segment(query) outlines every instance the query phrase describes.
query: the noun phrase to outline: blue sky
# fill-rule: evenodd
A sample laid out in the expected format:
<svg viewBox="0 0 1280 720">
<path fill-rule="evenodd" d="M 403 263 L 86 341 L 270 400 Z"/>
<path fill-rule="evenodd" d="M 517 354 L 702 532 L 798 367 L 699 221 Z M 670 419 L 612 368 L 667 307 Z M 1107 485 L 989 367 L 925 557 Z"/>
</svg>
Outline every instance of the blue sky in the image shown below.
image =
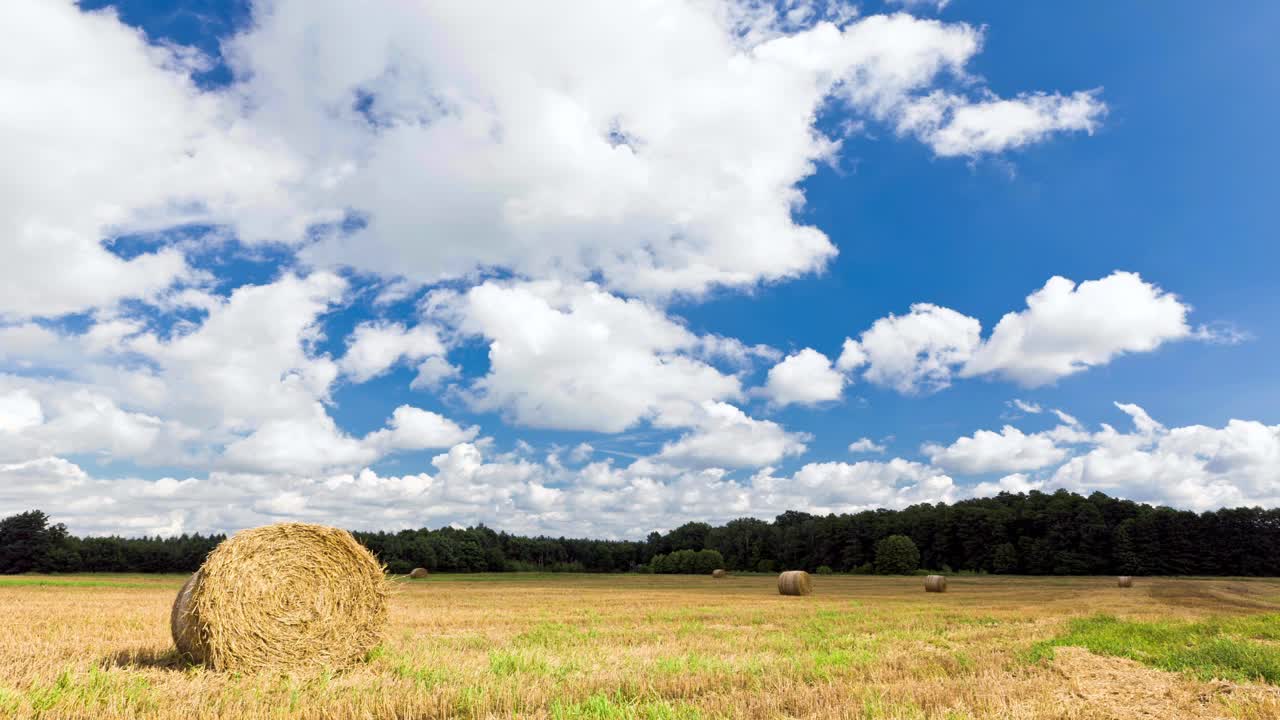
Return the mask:
<svg viewBox="0 0 1280 720">
<path fill-rule="evenodd" d="M 233 529 L 290 517 L 371 529 L 482 522 L 511 531 L 630 537 L 683 522 L 802 510 L 827 513 L 1058 486 L 1198 509 L 1280 500 L 1280 389 L 1272 318 L 1279 312 L 1275 202 L 1277 53 L 1266 31 L 1280 20 L 1273 4 L 1163 5 L 930 2 L 753 5 L 671 2 L 617 14 L 566 1 L 529 16 L 407 3 L 171 1 L 18 2 L 0 9 L 10 82 L 25 111 L 1 125 L 10 147 L 0 238 L 0 512 L 41 507 L 80 532 L 166 533 Z"/>
</svg>

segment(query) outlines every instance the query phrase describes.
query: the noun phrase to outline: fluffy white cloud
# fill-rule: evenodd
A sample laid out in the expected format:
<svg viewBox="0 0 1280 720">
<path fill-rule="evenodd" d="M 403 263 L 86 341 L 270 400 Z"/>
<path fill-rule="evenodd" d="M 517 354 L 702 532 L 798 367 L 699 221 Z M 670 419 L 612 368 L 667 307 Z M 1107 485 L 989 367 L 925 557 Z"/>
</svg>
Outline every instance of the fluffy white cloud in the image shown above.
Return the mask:
<svg viewBox="0 0 1280 720">
<path fill-rule="evenodd" d="M 316 473 L 359 468 L 395 451 L 446 447 L 476 438 L 479 428 L 464 429 L 438 414 L 407 406 L 396 408 L 386 428 L 359 439 L 339 428 L 325 406 L 340 365 L 313 348 L 321 339 L 321 317 L 343 299 L 347 283 L 332 274 L 317 272 L 304 278 L 289 274 L 268 285 L 238 287 L 228 298 L 205 298 L 206 318 L 162 336 L 140 324 L 107 318 L 80 334 L 63 334 L 31 324 L 0 329 L 0 334 L 12 339 L 0 360 L 22 368 L 66 375 L 67 379 L 43 379 L 29 375 L 0 375 L 0 417 L 13 416 L 8 432 L 0 433 L 0 461 L 91 452 L 107 460 L 129 460 L 137 463 L 227 468 L 248 472 Z M 444 350 L 432 329 L 368 324 L 354 331 L 342 364 L 353 376 L 368 377 L 404 357 L 412 359 Z"/>
<path fill-rule="evenodd" d="M 1280 425 L 1269 426 L 1259 422 L 1232 419 L 1221 429 L 1197 425 L 1167 428 L 1135 404 L 1115 403 L 1116 408 L 1131 418 L 1133 432 L 1122 432 L 1105 423 L 1098 432 L 1089 432 L 1072 416 L 1055 410 L 1064 424 L 1032 435 L 1007 426 L 999 434 L 981 430 L 948 446 L 926 445 L 922 450 L 934 464 L 946 470 L 963 474 L 1019 470 L 994 482 L 985 482 L 969 487 L 968 494 L 975 496 L 1061 487 L 1085 494 L 1096 491 L 1134 500 L 1202 511 L 1227 506 L 1258 505 L 1273 506 L 1280 500 Z"/>
<path fill-rule="evenodd" d="M 198 433 L 180 422 L 122 408 L 115 400 L 89 386 L 72 382 L 50 381 L 0 373 L 0 462 L 18 461 L 45 456 L 67 454 L 95 454 L 105 461 L 127 459 L 146 464 L 174 461 L 184 452 L 183 445 Z"/>
<path fill-rule="evenodd" d="M 19 389 L 6 393 L 0 394 L 0 432 L 11 433 L 16 433 L 44 423 L 43 408 L 37 399 L 32 396 L 30 392 L 24 389 Z"/>
<path fill-rule="evenodd" d="M 752 487 L 758 506 L 779 509 L 802 507 L 813 513 L 854 512 L 873 507 L 901 508 L 919 502 L 951 502 L 960 495 L 951 478 L 935 468 L 898 458 L 885 462 L 864 461 L 855 463 L 831 462 L 805 464 L 791 478 L 779 479 L 764 471 L 752 478 Z"/>
<path fill-rule="evenodd" d="M 476 427 L 465 429 L 436 413 L 409 406 L 397 407 L 385 428 L 371 433 L 362 439 L 354 438 L 342 431 L 318 402 L 309 415 L 270 420 L 262 424 L 250 435 L 227 446 L 220 464 L 229 469 L 251 472 L 287 474 L 313 474 L 361 468 L 394 451 L 444 448 L 474 439 L 479 431 Z"/>
<path fill-rule="evenodd" d="M 429 358 L 436 361 L 422 369 L 428 381 L 437 381 L 449 375 L 438 366 L 445 349 L 435 329 L 429 325 L 421 324 L 408 328 L 398 323 L 368 321 L 357 326 L 348 340 L 347 351 L 339 363 L 340 369 L 355 382 L 360 383 L 367 381 L 385 372 L 402 360 L 409 362 L 424 361 Z"/>
<path fill-rule="evenodd" d="M 290 154 L 246 124 L 234 99 L 200 91 L 189 77 L 202 60 L 191 50 L 150 44 L 140 31 L 120 23 L 113 10 L 82 12 L 72 0 L 8 0 L 0 5 L 0 65 L 8 108 L 0 117 L 0 249 L 0 317 L 53 316 L 110 304 L 121 298 L 149 296 L 191 275 L 182 253 L 171 247 L 124 259 L 109 251 L 102 242 L 117 233 L 155 231 L 186 222 L 222 222 L 251 233 L 255 208 L 280 202 L 284 188 L 299 171 Z"/>
<path fill-rule="evenodd" d="M 904 393 L 929 392 L 948 387 L 954 367 L 970 358 L 980 343 L 981 324 L 977 320 L 947 308 L 925 303 L 913 304 L 909 314 L 900 316 L 890 315 L 877 321 L 856 340 L 846 339 L 838 365 L 841 369 L 853 370 L 865 364 L 864 378 L 871 383 L 890 387 Z"/>
<path fill-rule="evenodd" d="M 680 464 L 690 463 L 704 466 L 737 467 L 762 466 L 777 463 L 789 456 L 803 453 L 809 436 L 803 433 L 791 433 L 775 422 L 753 419 L 734 406 L 724 403 L 703 402 L 697 417 L 693 422 L 695 430 L 664 446 L 658 455 L 657 460 Z"/>
<path fill-rule="evenodd" d="M 984 497 L 996 495 L 1002 492 L 1017 493 L 1026 493 L 1036 490 L 1042 490 L 1046 484 L 1042 481 L 1036 481 L 1024 473 L 1011 473 L 994 482 L 982 482 L 969 488 L 969 494 L 974 497 Z"/>
<path fill-rule="evenodd" d="M 1230 420 L 1224 428 L 1214 428 L 1197 425 L 1169 429 L 1152 420 L 1142 409 L 1132 405 L 1118 406 L 1133 418 L 1137 432 L 1132 434 L 1118 433 L 1108 427 L 1095 436 L 1093 449 L 1066 462 L 1052 475 L 1051 484 L 1086 493 L 1096 490 L 1140 501 L 1161 503 L 1198 510 L 1207 510 L 1225 506 L 1255 505 L 1274 506 L 1280 503 L 1280 425 L 1270 426 L 1254 421 Z"/>
<path fill-rule="evenodd" d="M 128 349 L 148 359 L 156 369 L 142 375 L 155 383 L 152 391 L 132 399 L 143 407 L 175 415 L 197 426 L 218 426 L 230 429 L 246 428 L 268 419 L 310 418 L 315 402 L 326 397 L 339 370 L 329 357 L 312 353 L 311 348 L 321 337 L 320 316 L 342 300 L 348 284 L 336 275 L 318 272 L 304 278 L 288 274 L 268 285 L 242 286 L 211 310 L 203 323 L 186 334 L 165 338 L 147 332 L 129 341 Z"/>
<path fill-rule="evenodd" d="M 799 183 L 839 153 L 840 142 L 814 128 L 821 107 L 838 97 L 851 113 L 898 126 L 928 92 L 949 76 L 959 76 L 981 46 L 981 30 L 901 15 L 860 17 L 838 2 L 823 12 L 807 2 L 780 11 L 771 4 L 672 0 L 620 8 L 566 0 L 523 9 L 480 1 L 462 6 L 377 1 L 352 33 L 346 4 L 334 0 L 279 0 L 256 10 L 253 28 L 227 43 L 256 127 L 288 141 L 310 170 L 300 203 L 311 214 L 352 207 L 368 221 L 359 233 L 334 233 L 305 252 L 309 259 L 429 282 L 499 265 L 535 277 L 549 274 L 600 275 L 609 288 L 650 295 L 701 291 L 712 285 L 742 286 L 819 269 L 836 251 L 823 232 L 792 217 L 804 200 Z M 1033 130 L 1011 120 L 999 100 L 975 87 L 982 100 L 954 110 L 943 128 L 912 131 L 939 149 L 966 140 L 969 154 L 994 152 L 1042 137 L 1056 122 Z M 1007 101 L 1020 107 L 1030 103 L 1029 96 Z"/>
<path fill-rule="evenodd" d="M 88 476 L 80 467 L 62 458 L 44 457 L 16 463 L 0 464 L 0 500 L 7 511 L 29 510 L 37 503 L 57 498 L 72 498 L 77 489 L 87 482 Z"/>
<path fill-rule="evenodd" d="M 457 378 L 461 373 L 460 368 L 451 364 L 443 356 L 431 356 L 422 361 L 418 366 L 418 372 L 415 378 L 411 383 L 411 389 L 437 389 L 447 380 Z"/>
<path fill-rule="evenodd" d="M 954 377 L 994 376 L 1008 379 L 1026 387 L 1039 386 L 1108 362 L 1121 354 L 1152 351 L 1169 341 L 1192 338 L 1216 342 L 1217 333 L 1193 331 L 1185 319 L 1191 308 L 1173 295 L 1129 272 L 1117 272 L 1103 278 L 1078 284 L 1057 275 L 1028 297 L 1026 310 L 1005 314 L 985 341 L 981 337 L 980 321 L 947 308 L 925 303 L 912 305 L 910 314 L 880 318 L 856 340 L 846 338 L 837 368 L 850 373 L 866 365 L 863 377 L 873 383 L 890 387 L 904 393 L 929 392 L 947 387 Z"/>
<path fill-rule="evenodd" d="M 1190 337 L 1192 330 L 1185 319 L 1191 308 L 1169 293 L 1131 272 L 1117 272 L 1098 280 L 1075 283 L 1063 277 L 1053 277 L 1041 288 L 1027 297 L 1027 310 L 1006 314 L 960 373 L 965 376 L 994 374 L 1027 386 L 1043 385 L 1094 366 L 1104 364 L 1124 353 L 1153 351 L 1166 342 Z"/>
<path fill-rule="evenodd" d="M 692 415 L 701 402 L 735 398 L 741 394 L 740 381 L 692 355 L 700 346 L 699 338 L 644 301 L 619 298 L 591 284 L 573 285 L 551 282 L 504 285 L 489 281 L 462 294 L 434 296 L 430 312 L 464 334 L 483 336 L 489 343 L 490 372 L 473 384 L 468 398 L 476 409 L 505 411 L 514 422 L 527 426 L 619 432 L 646 419 L 663 422 L 668 428 L 693 424 L 679 418 Z"/>
<path fill-rule="evenodd" d="M 880 454 L 886 452 L 886 447 L 876 442 L 869 438 L 864 437 L 852 442 L 848 447 L 848 451 L 852 453 L 875 453 Z"/>
<path fill-rule="evenodd" d="M 1051 134 L 1064 131 L 1082 131 L 1091 134 L 1100 124 L 1105 108 L 1093 92 L 1076 92 L 1069 96 L 1040 94 L 1023 95 L 1013 99 L 990 98 L 976 101 L 939 90 L 908 104 L 899 118 L 897 128 L 899 133 L 915 135 L 931 147 L 938 156 L 976 156 L 1020 148 L 1041 141 Z"/>
<path fill-rule="evenodd" d="M 488 441 L 458 443 L 434 458 L 428 471 L 388 477 L 372 471 L 307 473 L 294 466 L 279 472 L 219 472 L 183 479 L 96 478 L 64 458 L 46 457 L 0 465 L 0 515 L 60 501 L 58 517 L 78 532 L 173 533 L 196 530 L 229 530 L 281 519 L 300 519 L 357 528 L 386 528 L 483 522 L 517 532 L 637 538 L 655 528 L 670 527 L 674 518 L 723 522 L 742 515 L 768 518 L 791 508 L 818 513 L 851 512 L 878 507 L 900 508 L 918 502 L 950 502 L 967 497 L 1064 487 L 1081 492 L 1101 490 L 1117 496 L 1196 509 L 1280 502 L 1280 427 L 1235 419 L 1220 429 L 1201 426 L 1165 428 L 1135 406 L 1123 406 L 1138 427 L 1128 434 L 1105 425 L 1099 433 L 1078 433 L 1064 443 L 1081 452 L 1050 471 L 1014 472 L 992 482 L 960 486 L 941 468 L 900 458 L 879 462 L 815 462 L 783 475 L 768 467 L 738 480 L 719 467 L 694 467 L 661 454 L 620 467 L 607 460 L 569 469 L 556 462 L 534 462 L 521 453 L 491 454 Z"/>
<path fill-rule="evenodd" d="M 983 42 L 980 28 L 901 15 L 861 17 L 841 4 L 665 0 L 619 7 L 561 0 L 538 6 L 375 1 L 354 28 L 348 4 L 333 0 L 258 0 L 248 29 L 222 46 L 237 82 L 213 90 L 191 80 L 207 61 L 191 49 L 154 44 L 109 10 L 86 13 L 69 0 L 13 0 L 0 4 L 0 78 L 13 105 L 0 122 L 0 409 L 0 499 L 8 508 L 55 497 L 77 529 L 167 533 L 237 527 L 284 516 L 352 526 L 499 519 L 512 530 L 624 534 L 660 527 L 673 514 L 721 519 L 798 507 L 845 509 L 956 497 L 957 489 L 939 469 L 907 461 L 810 464 L 788 477 L 767 469 L 739 482 L 728 469 L 781 462 L 802 453 L 809 438 L 733 407 L 756 359 L 778 360 L 773 348 L 689 330 L 661 304 L 718 286 L 745 287 L 821 269 L 837 251 L 823 232 L 799 219 L 805 181 L 821 163 L 838 163 L 841 143 L 815 125 L 829 107 L 920 139 L 942 156 L 1003 152 L 1063 131 L 1092 131 L 1103 108 L 1093 95 L 1029 94 L 1002 101 L 965 72 Z M 478 431 L 412 405 L 395 408 L 385 427 L 359 437 L 337 423 L 332 389 L 341 376 L 360 384 L 403 362 L 418 370 L 412 387 L 432 389 L 459 375 L 444 347 L 476 338 L 489 345 L 489 372 L 458 391 L 464 402 L 527 426 L 617 432 L 645 424 L 680 436 L 625 468 L 591 460 L 590 448 L 570 453 L 577 470 L 530 461 L 531 451 L 490 457 Z M 917 305 L 908 316 L 886 318 L 845 346 L 836 367 L 905 391 L 942 388 L 976 350 L 978 322 L 942 307 Z M 382 314 L 447 278 L 457 290 L 429 294 L 416 326 L 371 318 L 347 338 L 325 338 L 328 316 L 349 299 L 340 268 L 380 289 L 372 308 Z M 806 349 L 772 368 L 763 391 L 781 405 L 836 399 L 846 381 L 820 353 Z M 276 280 L 245 286 L 190 258 L 230 238 L 297 251 Z M 447 447 L 427 472 L 385 478 L 366 468 L 391 452 Z M 191 467 L 193 478 L 98 477 L 114 462 Z M 111 252 L 115 237 L 144 234 L 143 251 Z M 82 311 L 89 327 L 79 331 L 44 319 Z M 217 225 L 210 237 L 188 237 L 175 227 Z M 65 459 L 92 456 L 93 474 Z M 972 91 L 965 97 L 935 92 L 958 84 Z M 336 360 L 324 347 L 347 347 Z"/>
<path fill-rule="evenodd" d="M 764 394 L 779 406 L 794 404 L 811 405 L 838 399 L 841 395 L 846 378 L 832 366 L 831 361 L 824 355 L 810 348 L 805 348 L 781 361 L 769 370 L 766 384 L 763 389 Z"/>
<path fill-rule="evenodd" d="M 933 464 L 948 471 L 963 474 L 975 474 L 1034 470 L 1062 461 L 1067 455 L 1067 451 L 1057 446 L 1052 438 L 1043 434 L 1026 434 L 1016 428 L 1006 425 L 999 434 L 988 430 L 980 430 L 968 437 L 961 437 L 948 446 L 925 444 L 921 450 Z"/>
<path fill-rule="evenodd" d="M 403 404 L 395 409 L 386 429 L 376 431 L 367 436 L 366 443 L 383 451 L 396 450 L 414 450 L 449 447 L 473 440 L 479 433 L 478 426 L 464 429 L 451 420 L 433 412 Z"/>
<path fill-rule="evenodd" d="M 251 434 L 227 446 L 222 461 L 223 465 L 231 469 L 255 472 L 292 473 L 316 473 L 335 468 L 359 467 L 374 461 L 379 455 L 375 448 L 343 432 L 317 402 L 309 414 L 268 420 L 259 425 Z"/>
<path fill-rule="evenodd" d="M 601 461 L 575 470 L 508 457 L 487 457 L 483 444 L 461 443 L 433 458 L 430 472 L 387 477 L 368 469 L 353 473 L 326 474 L 219 472 L 183 479 L 95 478 L 65 459 L 50 457 L 0 467 L 0 515 L 59 500 L 57 519 L 78 533 L 174 534 L 193 531 L 232 530 L 285 519 L 327 523 L 350 528 L 390 528 L 485 523 L 515 532 L 637 538 L 656 528 L 669 527 L 674 519 L 701 518 L 720 523 L 747 515 L 770 518 L 785 510 L 804 507 L 816 512 L 849 512 L 877 506 L 901 507 L 918 502 L 947 501 L 961 496 L 950 478 L 926 466 L 906 461 L 809 464 L 787 477 L 766 469 L 737 482 L 720 469 L 691 470 L 640 460 L 623 469 Z"/>
</svg>

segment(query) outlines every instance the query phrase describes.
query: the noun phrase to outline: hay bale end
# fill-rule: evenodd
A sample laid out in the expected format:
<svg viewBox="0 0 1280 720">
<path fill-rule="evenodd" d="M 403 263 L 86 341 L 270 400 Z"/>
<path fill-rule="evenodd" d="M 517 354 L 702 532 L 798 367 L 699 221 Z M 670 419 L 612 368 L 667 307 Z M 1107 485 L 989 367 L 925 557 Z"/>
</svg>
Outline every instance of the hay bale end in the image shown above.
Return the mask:
<svg viewBox="0 0 1280 720">
<path fill-rule="evenodd" d="M 778 590 L 780 594 L 790 596 L 800 596 L 809 595 L 812 591 L 812 583 L 810 575 L 804 571 L 785 571 L 778 576 Z"/>
</svg>

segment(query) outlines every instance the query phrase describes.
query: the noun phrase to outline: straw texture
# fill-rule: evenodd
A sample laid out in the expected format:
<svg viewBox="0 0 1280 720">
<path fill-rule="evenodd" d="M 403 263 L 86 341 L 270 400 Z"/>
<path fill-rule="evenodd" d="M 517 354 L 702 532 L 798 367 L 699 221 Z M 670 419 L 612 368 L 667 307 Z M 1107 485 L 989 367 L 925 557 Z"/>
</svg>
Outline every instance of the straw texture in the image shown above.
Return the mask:
<svg viewBox="0 0 1280 720">
<path fill-rule="evenodd" d="M 812 583 L 810 575 L 804 571 L 785 571 L 778 576 L 778 592 L 783 595 L 798 596 L 809 595 L 812 591 Z"/>
<path fill-rule="evenodd" d="M 171 631 L 179 652 L 192 661 L 225 671 L 338 669 L 363 658 L 380 641 L 387 617 L 388 583 L 376 559 L 346 531 L 318 525 L 284 523 L 242 531 L 218 546 L 178 594 L 171 613 Z"/>
</svg>

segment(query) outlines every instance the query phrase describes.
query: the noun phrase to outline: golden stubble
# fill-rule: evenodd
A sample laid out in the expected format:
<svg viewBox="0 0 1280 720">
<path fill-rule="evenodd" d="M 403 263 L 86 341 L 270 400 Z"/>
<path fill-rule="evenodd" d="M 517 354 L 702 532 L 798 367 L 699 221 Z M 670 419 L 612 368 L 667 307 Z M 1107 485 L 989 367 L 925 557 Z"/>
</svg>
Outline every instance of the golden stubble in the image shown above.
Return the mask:
<svg viewBox="0 0 1280 720">
<path fill-rule="evenodd" d="M 814 577 L 812 596 L 779 596 L 775 576 L 688 577 L 581 575 L 437 576 L 399 584 L 390 599 L 388 633 L 367 661 L 335 673 L 220 672 L 179 662 L 169 635 L 168 610 L 185 577 L 77 576 L 93 585 L 0 586 L 0 718 L 508 718 L 899 718 L 903 719 L 1148 717 L 1142 692 L 1126 706 L 1123 686 L 1160 687 L 1161 711 L 1188 718 L 1280 718 L 1276 689 L 1250 684 L 1213 683 L 1071 651 L 1043 664 L 1026 660 L 1027 647 L 1061 632 L 1068 620 L 1101 612 L 1132 619 L 1200 619 L 1215 615 L 1276 611 L 1280 606 L 1280 580 L 1136 579 L 1134 589 L 1118 589 L 1114 578 L 952 577 L 946 594 L 925 594 L 920 578 Z"/>
</svg>

